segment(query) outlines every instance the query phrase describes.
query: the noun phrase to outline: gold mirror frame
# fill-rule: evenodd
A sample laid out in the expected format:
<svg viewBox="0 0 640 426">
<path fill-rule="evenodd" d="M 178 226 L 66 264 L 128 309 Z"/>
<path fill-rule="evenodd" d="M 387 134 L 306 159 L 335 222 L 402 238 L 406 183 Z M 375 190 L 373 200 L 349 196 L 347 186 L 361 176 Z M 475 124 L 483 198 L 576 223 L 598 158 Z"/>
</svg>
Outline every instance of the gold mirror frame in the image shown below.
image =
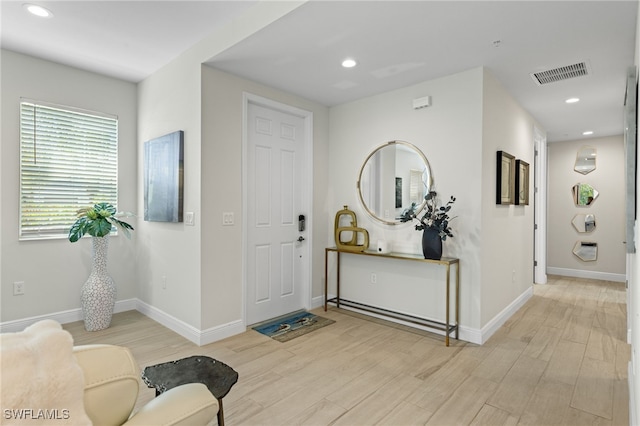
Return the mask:
<svg viewBox="0 0 640 426">
<path fill-rule="evenodd" d="M 585 183 L 578 183 L 572 187 L 572 195 L 575 206 L 580 207 L 587 207 L 592 205 L 598 197 L 599 193 L 592 185 Z"/>
<path fill-rule="evenodd" d="M 424 154 L 417 147 L 410 143 L 399 140 L 394 140 L 385 143 L 375 148 L 365 159 L 360 169 L 357 182 L 357 189 L 359 200 L 366 211 L 370 216 L 378 221 L 388 225 L 397 225 L 401 223 L 399 219 L 391 220 L 386 219 L 383 215 L 378 215 L 370 205 L 368 205 L 363 194 L 363 174 L 369 162 L 374 156 L 385 148 L 399 146 L 403 147 L 408 150 L 414 152 L 422 160 L 424 169 L 420 171 L 420 175 L 426 174 L 426 178 L 420 182 L 425 186 L 423 195 L 426 194 L 432 188 L 433 180 L 429 162 Z M 397 170 L 393 177 L 393 182 L 389 182 L 389 187 L 396 188 L 397 182 Z M 423 196 L 421 202 L 416 210 L 416 214 L 425 207 L 426 203 Z M 409 168 L 407 172 L 410 176 L 413 169 Z M 395 189 L 392 199 L 396 200 L 395 193 L 398 189 Z M 403 206 L 399 208 L 403 210 L 411 206 Z M 395 218 L 400 215 L 394 215 Z M 394 206 L 398 205 L 394 203 Z"/>
<path fill-rule="evenodd" d="M 598 252 L 598 246 L 597 242 L 581 241 L 577 241 L 574 246 L 573 250 L 573 254 L 581 260 L 587 262 L 596 261 Z"/>
<path fill-rule="evenodd" d="M 596 220 L 594 214 L 576 214 L 572 220 L 572 224 L 578 233 L 588 233 L 593 232 L 596 228 Z"/>
<path fill-rule="evenodd" d="M 596 158 L 597 152 L 596 148 L 589 146 L 583 146 L 578 150 L 573 170 L 584 175 L 596 170 Z"/>
</svg>

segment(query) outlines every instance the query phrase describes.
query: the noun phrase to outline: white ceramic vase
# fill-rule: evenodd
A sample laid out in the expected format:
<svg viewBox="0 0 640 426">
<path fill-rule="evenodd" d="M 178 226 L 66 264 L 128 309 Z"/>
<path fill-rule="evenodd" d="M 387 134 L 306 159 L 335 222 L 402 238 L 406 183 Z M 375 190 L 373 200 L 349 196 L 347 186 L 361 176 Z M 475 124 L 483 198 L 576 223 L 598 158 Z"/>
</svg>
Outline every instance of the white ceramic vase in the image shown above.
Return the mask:
<svg viewBox="0 0 640 426">
<path fill-rule="evenodd" d="M 81 305 L 84 317 L 85 330 L 89 331 L 96 331 L 108 328 L 110 325 L 116 298 L 116 288 L 114 282 L 107 272 L 108 236 L 103 237 L 92 237 L 93 249 L 93 262 L 91 274 L 81 289 Z"/>
</svg>

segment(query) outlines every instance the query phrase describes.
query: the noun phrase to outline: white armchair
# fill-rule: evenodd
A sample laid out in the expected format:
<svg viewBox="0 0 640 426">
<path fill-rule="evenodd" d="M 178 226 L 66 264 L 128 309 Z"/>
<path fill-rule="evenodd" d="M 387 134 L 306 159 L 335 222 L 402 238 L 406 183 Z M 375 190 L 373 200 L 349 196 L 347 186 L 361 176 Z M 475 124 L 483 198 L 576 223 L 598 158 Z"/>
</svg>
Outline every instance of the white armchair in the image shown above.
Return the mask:
<svg viewBox="0 0 640 426">
<path fill-rule="evenodd" d="M 73 346 L 73 338 L 56 321 L 44 320 L 30 326 L 20 333 L 0 333 L 0 425 L 46 424 L 48 419 L 57 425 L 88 425 L 105 426 L 136 425 L 215 425 L 218 408 L 218 402 L 205 385 L 198 383 L 182 385 L 163 393 L 132 414 L 138 396 L 141 372 L 129 349 L 120 346 L 102 345 Z"/>
<path fill-rule="evenodd" d="M 84 405 L 86 413 L 95 425 L 202 425 L 215 424 L 218 407 L 218 402 L 203 383 L 195 383 L 179 386 L 160 395 L 148 403 L 130 417 L 138 396 L 140 371 L 129 349 L 120 346 L 106 345 L 75 346 L 73 352 L 84 374 Z"/>
</svg>

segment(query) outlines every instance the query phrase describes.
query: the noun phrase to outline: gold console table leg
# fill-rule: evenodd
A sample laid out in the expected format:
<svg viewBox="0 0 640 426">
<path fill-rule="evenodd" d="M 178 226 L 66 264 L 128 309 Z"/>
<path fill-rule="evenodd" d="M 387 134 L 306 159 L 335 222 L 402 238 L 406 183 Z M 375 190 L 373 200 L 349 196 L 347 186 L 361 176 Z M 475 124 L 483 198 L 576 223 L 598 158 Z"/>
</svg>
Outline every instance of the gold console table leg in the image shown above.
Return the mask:
<svg viewBox="0 0 640 426">
<path fill-rule="evenodd" d="M 445 331 L 445 345 L 449 347 L 449 338 L 450 330 L 449 326 L 450 304 L 450 265 L 446 264 L 446 298 Z"/>
<path fill-rule="evenodd" d="M 326 312 L 328 308 L 328 258 L 329 250 L 325 248 L 325 268 L 324 273 L 325 271 L 324 296 L 324 311 Z"/>
</svg>

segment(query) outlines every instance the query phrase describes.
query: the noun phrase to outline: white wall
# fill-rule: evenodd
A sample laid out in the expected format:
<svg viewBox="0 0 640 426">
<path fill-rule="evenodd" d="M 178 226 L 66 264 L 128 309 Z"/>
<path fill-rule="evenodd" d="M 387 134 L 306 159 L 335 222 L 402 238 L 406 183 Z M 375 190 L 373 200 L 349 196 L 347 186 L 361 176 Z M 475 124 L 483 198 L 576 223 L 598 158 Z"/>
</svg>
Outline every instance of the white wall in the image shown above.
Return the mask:
<svg viewBox="0 0 640 426">
<path fill-rule="evenodd" d="M 547 243 L 548 272 L 562 275 L 625 281 L 626 256 L 625 251 L 625 212 L 623 208 L 625 200 L 625 169 L 619 165 L 624 164 L 624 148 L 622 135 L 553 143 L 548 145 L 548 178 L 551 183 L 548 193 L 548 214 Z M 585 146 L 595 147 L 597 152 L 596 169 L 585 175 L 573 171 L 578 150 Z M 576 207 L 572 198 L 572 187 L 578 183 L 589 183 L 600 193 L 590 207 Z M 574 245 L 577 241 L 594 241 L 598 243 L 598 259 L 592 262 L 584 262 L 572 253 Z M 578 233 L 571 222 L 576 214 L 594 214 L 596 219 L 596 229 L 589 233 Z"/>
<path fill-rule="evenodd" d="M 373 149 L 390 140 L 402 140 L 412 143 L 424 153 L 430 163 L 436 190 L 445 201 L 452 194 L 458 198 L 451 213 L 457 217 L 452 223 L 454 238 L 444 242 L 444 256 L 459 257 L 462 265 L 461 300 L 461 324 L 479 329 L 479 305 L 471 300 L 479 283 L 480 260 L 477 254 L 481 242 L 474 235 L 479 225 L 480 199 L 480 180 L 465 177 L 481 175 L 481 164 L 477 159 L 481 156 L 482 84 L 483 70 L 480 68 L 415 85 L 331 108 L 329 206 L 331 217 L 346 204 L 357 213 L 358 226 L 368 229 L 373 244 L 379 239 L 387 240 L 394 251 L 421 253 L 421 233 L 414 230 L 412 224 L 385 225 L 370 218 L 361 206 L 357 196 L 356 183 L 361 164 Z M 342 279 L 357 293 L 353 298 L 378 305 L 386 306 L 412 313 L 416 300 L 424 301 L 425 316 L 442 304 L 437 302 L 426 302 L 431 299 L 442 300 L 442 270 L 434 266 L 389 263 L 346 256 L 341 268 Z M 417 110 L 412 109 L 412 99 L 432 95 L 432 107 Z M 330 293 L 335 293 L 335 269 L 329 272 Z M 440 292 L 434 297 L 414 293 L 421 289 Z M 396 295 L 399 306 L 390 306 L 389 292 Z M 375 272 L 378 277 L 375 287 L 370 284 L 370 272 Z M 333 235 L 333 220 L 329 220 L 327 233 Z M 431 276 L 427 283 L 419 278 L 421 273 Z M 407 291 L 399 291 L 398 285 L 406 286 Z M 343 287 L 345 295 L 349 296 L 349 287 Z"/>
<path fill-rule="evenodd" d="M 327 238 L 324 225 L 328 219 L 325 202 L 328 174 L 327 158 L 328 154 L 329 108 L 203 65 L 202 72 L 203 102 L 202 113 L 202 209 L 211 219 L 202 224 L 203 239 L 202 243 L 203 263 L 202 267 L 203 297 L 203 314 L 204 324 L 224 324 L 241 318 L 242 308 L 242 243 L 243 239 L 242 218 L 242 175 L 243 91 L 266 98 L 313 113 L 313 184 L 313 210 L 307 220 L 313 223 L 312 269 L 313 273 L 312 296 L 320 297 L 324 291 L 322 278 L 323 264 L 323 250 L 327 243 Z M 235 226 L 222 226 L 221 218 L 224 211 L 235 212 Z"/>
<path fill-rule="evenodd" d="M 143 182 L 144 162 L 143 150 L 145 141 L 179 130 L 184 130 L 184 212 L 195 212 L 195 226 L 187 226 L 183 223 L 168 223 L 139 221 L 139 258 L 137 272 L 140 285 L 139 298 L 144 302 L 198 329 L 201 325 L 200 284 L 200 238 L 202 214 L 200 207 L 201 172 L 200 167 L 200 65 L 189 60 L 176 60 L 138 85 L 138 99 L 139 105 L 137 181 L 139 194 L 144 194 Z M 143 211 L 143 196 L 138 198 L 138 210 Z M 166 277 L 166 290 L 162 286 L 162 277 Z"/>
<path fill-rule="evenodd" d="M 191 330 L 201 331 L 208 328 L 225 326 L 217 321 L 236 320 L 240 318 L 240 306 L 237 299 L 239 282 L 224 283 L 232 288 L 229 295 L 226 288 L 217 292 L 210 289 L 213 284 L 210 274 L 203 275 L 203 268 L 208 268 L 215 253 L 210 250 L 207 229 L 203 225 L 203 221 L 219 224 L 222 216 L 211 216 L 203 204 L 204 194 L 210 194 L 213 186 L 227 186 L 227 181 L 214 182 L 203 180 L 205 171 L 209 166 L 202 154 L 203 146 L 202 129 L 204 124 L 202 114 L 202 64 L 218 53 L 262 28 L 300 5 L 300 2 L 261 2 L 224 28 L 199 43 L 138 85 L 139 106 L 138 151 L 140 155 L 138 163 L 138 189 L 142 195 L 143 159 L 141 155 L 144 141 L 177 130 L 185 131 L 184 172 L 184 212 L 195 212 L 195 226 L 186 226 L 182 223 L 177 224 L 141 222 L 139 243 L 141 256 L 138 268 L 138 278 L 141 287 L 140 300 Z M 238 248 L 237 228 L 218 234 L 215 243 L 222 247 Z M 237 218 L 241 217 L 239 204 L 233 196 L 223 201 L 226 207 L 238 212 Z M 229 162 L 226 170 L 240 177 L 240 163 Z M 238 273 L 219 270 L 226 277 L 235 277 Z M 222 300 L 222 312 L 216 314 L 218 300 Z M 167 289 L 162 288 L 162 276 L 167 276 Z M 224 265 L 231 269 L 240 267 L 237 262 Z M 141 210 L 143 201 L 139 196 L 138 205 Z M 228 304 L 223 303 L 227 296 L 231 298 Z"/>
<path fill-rule="evenodd" d="M 136 88 L 133 84 L 8 51 L 2 50 L 1 67 L 2 115 L 1 136 L 2 211 L 1 220 L 1 312 L 0 321 L 4 322 L 80 308 L 80 288 L 90 274 L 92 254 L 91 241 L 87 238 L 73 244 L 66 239 L 27 241 L 19 241 L 19 105 L 21 97 L 118 115 L 119 120 L 118 175 L 120 210 L 135 212 L 137 195 L 136 176 Z M 137 226 L 142 220 L 128 220 L 136 229 L 130 240 L 123 236 L 110 238 L 108 271 L 117 285 L 117 301 L 135 297 L 137 293 L 135 276 L 136 260 Z M 13 296 L 13 281 L 24 281 L 26 290 L 23 296 Z"/>
<path fill-rule="evenodd" d="M 481 174 L 482 184 L 477 196 L 481 197 L 481 230 L 479 234 L 474 233 L 471 237 L 480 239 L 480 249 L 474 253 L 482 267 L 480 287 L 476 290 L 482 308 L 481 325 L 485 326 L 516 299 L 531 290 L 533 282 L 533 228 L 534 208 L 533 204 L 534 158 L 533 130 L 535 125 L 541 129 L 534 120 L 512 97 L 490 73 L 486 72 L 483 82 L 483 130 L 482 169 Z M 500 149 L 530 164 L 529 206 L 496 205 L 496 153 Z"/>
<path fill-rule="evenodd" d="M 424 152 L 431 165 L 436 190 L 445 202 L 451 194 L 458 198 L 451 212 L 457 218 L 451 222 L 455 237 L 444 242 L 444 255 L 461 259 L 461 327 L 478 332 L 531 287 L 533 272 L 533 206 L 495 206 L 496 150 L 505 150 L 533 165 L 533 120 L 485 69 L 477 68 L 471 70 L 331 108 L 330 159 L 331 166 L 329 204 L 334 214 L 346 204 L 357 213 L 359 226 L 369 230 L 372 243 L 382 239 L 390 242 L 394 251 L 420 253 L 421 232 L 416 232 L 411 224 L 392 226 L 381 224 L 368 217 L 358 200 L 355 185 L 362 162 L 375 147 L 387 141 L 397 139 L 411 142 Z M 443 270 L 420 264 L 401 264 L 346 255 L 341 266 L 341 278 L 345 284 L 341 289 L 343 297 L 433 318 L 442 318 L 444 297 L 442 288 Z M 431 107 L 419 110 L 412 110 L 412 99 L 432 95 L 433 103 Z M 335 293 L 335 266 L 330 272 L 330 293 Z M 372 272 L 377 274 L 377 284 L 369 283 Z M 330 219 L 328 232 L 331 236 L 333 223 Z"/>
</svg>

